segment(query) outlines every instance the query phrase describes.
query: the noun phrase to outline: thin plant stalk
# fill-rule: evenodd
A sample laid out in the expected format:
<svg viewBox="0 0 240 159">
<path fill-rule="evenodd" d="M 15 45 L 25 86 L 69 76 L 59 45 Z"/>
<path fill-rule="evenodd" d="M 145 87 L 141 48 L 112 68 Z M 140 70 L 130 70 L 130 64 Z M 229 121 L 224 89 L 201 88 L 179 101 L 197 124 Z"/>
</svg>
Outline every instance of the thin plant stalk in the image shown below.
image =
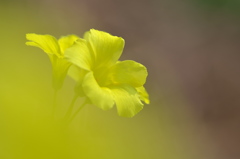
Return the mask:
<svg viewBox="0 0 240 159">
<path fill-rule="evenodd" d="M 87 103 L 88 103 L 87 98 L 78 109 L 72 116 L 68 121 L 68 123 L 71 123 L 73 120 L 82 109 Z"/>
<path fill-rule="evenodd" d="M 78 97 L 78 95 L 75 95 L 72 100 L 67 112 L 64 118 L 66 122 L 68 120 L 71 115 L 72 111 L 74 107 L 74 105 Z"/>
</svg>

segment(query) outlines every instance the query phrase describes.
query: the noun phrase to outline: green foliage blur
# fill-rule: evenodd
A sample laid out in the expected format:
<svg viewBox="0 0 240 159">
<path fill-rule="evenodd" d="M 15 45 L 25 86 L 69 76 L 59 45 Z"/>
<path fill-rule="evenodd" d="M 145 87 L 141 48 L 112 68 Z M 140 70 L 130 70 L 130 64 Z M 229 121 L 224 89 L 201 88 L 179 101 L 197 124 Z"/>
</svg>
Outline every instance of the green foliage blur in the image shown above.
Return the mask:
<svg viewBox="0 0 240 159">
<path fill-rule="evenodd" d="M 0 159 L 98 159 L 192 159 L 197 155 L 200 159 L 203 154 L 191 144 L 190 139 L 184 138 L 189 135 L 184 130 L 179 128 L 176 120 L 174 114 L 168 113 L 168 109 L 162 106 L 161 111 L 154 111 L 159 105 L 153 99 L 153 104 L 146 106 L 140 114 L 131 119 L 118 117 L 115 109 L 110 111 L 103 111 L 93 106 L 87 105 L 69 127 L 64 128 L 52 122 L 51 118 L 51 114 L 54 92 L 51 85 L 52 75 L 50 62 L 46 54 L 39 49 L 29 47 L 25 45 L 25 33 L 51 34 L 57 37 L 61 35 L 74 33 L 80 36 L 88 26 L 86 21 L 87 17 L 81 18 L 77 22 L 73 23 L 66 17 L 65 13 L 42 6 L 37 0 L 32 3 L 11 3 L 0 1 L 0 8 L 0 72 Z M 74 81 L 67 77 L 62 90 L 59 93 L 57 100 L 57 106 L 56 119 L 60 119 L 64 114 L 73 96 Z M 79 99 L 76 105 L 76 109 L 82 101 Z M 189 127 L 194 127 L 194 123 L 189 123 Z M 150 96 L 155 96 L 149 91 Z M 164 100 L 160 103 L 164 105 Z"/>
</svg>

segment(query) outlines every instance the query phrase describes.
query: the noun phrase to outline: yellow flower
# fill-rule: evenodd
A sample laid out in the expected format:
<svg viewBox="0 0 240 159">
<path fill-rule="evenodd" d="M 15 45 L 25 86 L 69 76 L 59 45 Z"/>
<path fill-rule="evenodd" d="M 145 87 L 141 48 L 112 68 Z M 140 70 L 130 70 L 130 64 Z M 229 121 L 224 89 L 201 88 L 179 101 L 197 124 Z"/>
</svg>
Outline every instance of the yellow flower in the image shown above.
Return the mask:
<svg viewBox="0 0 240 159">
<path fill-rule="evenodd" d="M 92 104 L 93 104 L 104 110 L 107 110 L 111 108 L 116 105 L 118 112 L 120 116 L 128 117 L 132 117 L 140 111 L 143 107 L 142 101 L 148 104 L 149 102 L 148 95 L 143 86 L 146 80 L 147 74 L 148 76 L 147 69 L 143 65 L 134 61 L 129 60 L 123 61 L 118 61 L 122 53 L 125 44 L 124 39 L 116 36 L 113 36 L 105 32 L 92 29 L 84 34 L 84 39 L 79 39 L 69 48 L 65 51 L 65 55 L 68 60 L 76 66 L 81 69 L 81 73 L 79 73 L 80 79 L 80 85 L 79 89 L 82 89 L 83 93 L 88 97 Z"/>
<path fill-rule="evenodd" d="M 66 76 L 69 66 L 70 68 L 71 63 L 67 61 L 64 57 L 64 53 L 66 49 L 70 47 L 78 38 L 77 36 L 73 35 L 66 36 L 62 37 L 58 40 L 54 37 L 50 35 L 40 35 L 32 33 L 28 33 L 30 34 L 26 34 L 26 39 L 30 41 L 26 42 L 26 45 L 38 47 L 42 49 L 49 57 L 52 64 L 53 72 L 53 86 L 55 90 L 57 90 L 61 88 L 63 84 L 64 79 Z"/>
</svg>

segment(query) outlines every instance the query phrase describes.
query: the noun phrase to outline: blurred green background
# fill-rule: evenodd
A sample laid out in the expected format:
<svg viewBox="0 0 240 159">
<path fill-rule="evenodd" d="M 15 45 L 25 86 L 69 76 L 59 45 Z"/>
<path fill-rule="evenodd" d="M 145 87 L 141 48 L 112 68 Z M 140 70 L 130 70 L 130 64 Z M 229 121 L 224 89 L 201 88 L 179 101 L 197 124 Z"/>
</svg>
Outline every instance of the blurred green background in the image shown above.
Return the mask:
<svg viewBox="0 0 240 159">
<path fill-rule="evenodd" d="M 229 158 L 234 159 L 240 157 L 239 97 L 240 91 L 240 56 L 239 52 L 240 22 L 239 24 L 240 2 L 233 0 L 198 0 L 192 1 L 162 0 L 67 0 L 29 0 L 15 1 L 0 0 L 0 54 L 0 149 L 0 159 L 80 159 L 204 159 L 222 159 Z M 130 59 L 142 63 L 148 68 L 149 74 L 146 87 L 150 95 L 151 104 L 146 105 L 138 115 L 131 119 L 119 117 L 115 108 L 109 111 L 103 111 L 94 106 L 89 105 L 82 110 L 67 130 L 52 126 L 49 117 L 51 113 L 53 96 L 54 93 L 51 86 L 52 76 L 50 60 L 42 50 L 25 45 L 25 33 L 49 34 L 58 38 L 63 35 L 74 34 L 82 36 L 84 32 L 92 28 L 105 31 L 124 38 L 126 45 L 121 60 Z M 57 117 L 61 119 L 72 99 L 73 95 L 74 81 L 67 76 L 63 88 L 59 93 L 58 98 Z M 80 98 L 76 104 L 76 108 L 82 103 Z"/>
</svg>

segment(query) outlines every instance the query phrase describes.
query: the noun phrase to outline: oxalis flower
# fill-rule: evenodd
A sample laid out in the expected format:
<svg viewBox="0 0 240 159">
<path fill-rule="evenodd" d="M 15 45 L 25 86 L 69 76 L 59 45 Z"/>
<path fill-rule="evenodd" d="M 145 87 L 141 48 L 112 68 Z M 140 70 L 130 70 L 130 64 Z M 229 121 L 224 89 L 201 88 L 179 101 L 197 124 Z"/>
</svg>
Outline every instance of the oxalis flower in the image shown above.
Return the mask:
<svg viewBox="0 0 240 159">
<path fill-rule="evenodd" d="M 58 40 L 54 37 L 50 35 L 40 35 L 32 33 L 28 33 L 30 34 L 26 34 L 26 37 L 29 42 L 26 42 L 26 45 L 38 47 L 42 49 L 49 57 L 52 64 L 53 72 L 53 86 L 55 90 L 59 90 L 62 86 L 67 73 L 69 66 L 70 68 L 71 63 L 65 59 L 64 54 L 65 50 L 71 46 L 72 46 L 74 42 L 78 39 L 78 37 L 74 35 L 64 36 L 62 37 Z"/>
<path fill-rule="evenodd" d="M 106 111 L 116 105 L 118 112 L 120 116 L 128 117 L 132 117 L 140 111 L 143 107 L 142 101 L 148 104 L 149 102 L 148 95 L 143 86 L 146 80 L 147 74 L 148 76 L 147 69 L 143 65 L 134 61 L 129 60 L 123 61 L 118 61 L 122 53 L 124 46 L 124 39 L 116 36 L 113 36 L 105 32 L 92 29 L 84 34 L 84 39 L 79 39 L 75 42 L 73 46 L 69 48 L 65 51 L 65 55 L 67 59 L 81 70 L 78 74 L 80 82 L 79 83 L 78 89 L 83 89 L 78 92 L 83 92 L 88 99 L 90 100 L 92 104 Z"/>
</svg>

